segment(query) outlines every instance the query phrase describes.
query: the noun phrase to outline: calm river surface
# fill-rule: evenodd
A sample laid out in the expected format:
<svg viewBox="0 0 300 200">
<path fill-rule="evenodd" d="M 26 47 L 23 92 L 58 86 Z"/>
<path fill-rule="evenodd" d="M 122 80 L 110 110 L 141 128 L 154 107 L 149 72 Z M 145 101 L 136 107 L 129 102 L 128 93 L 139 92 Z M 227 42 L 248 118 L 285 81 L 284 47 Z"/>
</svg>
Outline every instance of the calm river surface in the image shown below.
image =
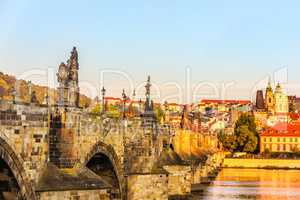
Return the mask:
<svg viewBox="0 0 300 200">
<path fill-rule="evenodd" d="M 198 193 L 194 196 L 193 200 L 262 200 L 300 200 L 300 170 L 274 170 L 252 169 L 223 169 L 212 183 L 203 187 L 203 191 Z"/>
</svg>

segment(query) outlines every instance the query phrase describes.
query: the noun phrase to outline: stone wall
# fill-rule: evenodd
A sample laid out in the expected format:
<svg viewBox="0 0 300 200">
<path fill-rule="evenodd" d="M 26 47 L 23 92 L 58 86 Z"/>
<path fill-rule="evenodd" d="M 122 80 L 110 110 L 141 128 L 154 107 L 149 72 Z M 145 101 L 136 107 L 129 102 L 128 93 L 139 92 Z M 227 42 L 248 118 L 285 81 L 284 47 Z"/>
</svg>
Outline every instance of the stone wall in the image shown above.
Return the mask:
<svg viewBox="0 0 300 200">
<path fill-rule="evenodd" d="M 178 165 L 170 165 L 168 166 L 164 166 L 164 169 L 169 173 L 168 176 L 168 194 L 169 196 L 176 195 L 189 195 L 191 192 L 191 168 L 190 166 Z"/>
<path fill-rule="evenodd" d="M 127 200 L 168 200 L 168 179 L 166 174 L 144 174 L 140 175 L 136 174 L 138 175 L 129 175 L 128 178 L 128 185 Z"/>
<path fill-rule="evenodd" d="M 36 183 L 39 177 L 41 170 L 44 166 L 47 161 L 48 157 L 48 128 L 47 113 L 47 109 L 44 108 L 38 109 L 34 106 L 10 105 L 12 110 L 8 111 L 0 111 L 0 137 L 7 142 L 10 147 L 14 150 L 14 152 L 22 162 L 23 166 L 22 166 L 25 170 L 27 175 L 32 182 Z"/>
<path fill-rule="evenodd" d="M 269 169 L 267 168 L 274 169 L 300 169 L 300 160 L 279 159 L 245 159 L 231 158 L 227 158 L 225 159 L 224 160 L 223 167 L 228 168 L 264 168 Z"/>
<path fill-rule="evenodd" d="M 56 191 L 42 192 L 38 194 L 38 199 L 41 200 L 60 200 L 64 199 L 77 200 L 110 200 L 110 198 L 108 192 L 105 190 L 77 190 L 75 191 Z"/>
<path fill-rule="evenodd" d="M 204 181 L 211 176 L 217 175 L 216 174 L 218 170 L 221 166 L 223 162 L 225 156 L 223 152 L 218 152 L 211 155 L 208 155 L 208 156 L 207 160 L 203 163 L 199 163 L 198 165 L 194 166 L 193 165 L 192 174 L 192 184 L 196 184 L 200 183 Z"/>
</svg>

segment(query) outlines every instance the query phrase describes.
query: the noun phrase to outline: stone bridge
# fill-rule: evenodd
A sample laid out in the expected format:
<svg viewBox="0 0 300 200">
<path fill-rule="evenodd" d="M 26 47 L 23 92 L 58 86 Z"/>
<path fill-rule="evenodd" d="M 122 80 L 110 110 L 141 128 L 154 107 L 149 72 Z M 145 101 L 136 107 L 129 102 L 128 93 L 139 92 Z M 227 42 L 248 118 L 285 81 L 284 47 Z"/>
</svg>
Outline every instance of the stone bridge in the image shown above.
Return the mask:
<svg viewBox="0 0 300 200">
<path fill-rule="evenodd" d="M 130 120 L 124 119 L 114 119 L 88 113 L 82 109 L 74 107 L 56 106 L 49 107 L 30 104 L 23 104 L 1 101 L 0 122 L 0 155 L 3 162 L 0 167 L 3 175 L 1 185 L 14 186 L 10 192 L 22 199 L 61 199 L 61 195 L 92 196 L 91 191 L 95 191 L 95 195 L 101 198 L 94 198 L 90 197 L 85 199 L 126 199 L 129 191 L 127 187 L 128 177 L 133 174 L 151 174 L 164 145 L 168 142 L 169 129 L 158 127 L 156 121 L 149 117 L 138 117 Z M 64 194 L 69 190 L 71 194 Z M 86 189 L 89 193 L 85 194 Z"/>
<path fill-rule="evenodd" d="M 63 199 L 90 200 L 102 199 L 129 200 L 166 200 L 173 195 L 189 194 L 191 190 L 191 167 L 178 156 L 170 144 L 170 137 L 174 134 L 168 126 L 159 126 L 153 111 L 153 103 L 150 99 L 150 77 L 146 86 L 146 96 L 144 113 L 137 117 L 133 117 L 129 119 L 125 116 L 121 119 L 107 117 L 106 113 L 93 114 L 84 109 L 79 107 L 78 66 L 78 56 L 76 48 L 73 48 L 68 64 L 60 63 L 58 75 L 58 101 L 51 105 L 47 99 L 45 104 L 36 103 L 35 93 L 30 94 L 31 98 L 27 104 L 18 100 L 14 92 L 12 101 L 0 100 L 0 199 L 53 200 Z"/>
</svg>

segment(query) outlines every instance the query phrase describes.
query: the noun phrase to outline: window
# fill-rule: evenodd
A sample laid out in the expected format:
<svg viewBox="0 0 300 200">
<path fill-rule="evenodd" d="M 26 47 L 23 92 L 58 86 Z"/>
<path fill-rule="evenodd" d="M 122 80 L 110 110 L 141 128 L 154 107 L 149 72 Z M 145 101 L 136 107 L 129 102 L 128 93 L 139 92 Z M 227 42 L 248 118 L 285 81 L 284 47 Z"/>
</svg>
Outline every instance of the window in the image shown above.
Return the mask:
<svg viewBox="0 0 300 200">
<path fill-rule="evenodd" d="M 295 142 L 298 142 L 298 138 L 295 138 Z"/>
<path fill-rule="evenodd" d="M 278 143 L 277 147 L 277 151 L 280 151 L 280 145 Z"/>
<path fill-rule="evenodd" d="M 270 137 L 269 141 L 272 142 L 272 138 Z"/>
<path fill-rule="evenodd" d="M 277 138 L 277 142 L 280 142 L 280 138 Z"/>
<path fill-rule="evenodd" d="M 283 142 L 286 142 L 286 138 L 283 138 Z"/>
<path fill-rule="evenodd" d="M 290 142 L 293 142 L 293 138 L 290 138 Z"/>
</svg>

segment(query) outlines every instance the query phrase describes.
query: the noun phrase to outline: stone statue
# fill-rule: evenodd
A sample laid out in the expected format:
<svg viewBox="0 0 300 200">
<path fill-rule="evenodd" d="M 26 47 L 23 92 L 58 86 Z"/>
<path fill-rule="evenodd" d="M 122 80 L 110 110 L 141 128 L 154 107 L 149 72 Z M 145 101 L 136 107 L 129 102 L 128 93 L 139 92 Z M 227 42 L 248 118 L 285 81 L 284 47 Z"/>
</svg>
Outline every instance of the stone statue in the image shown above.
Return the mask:
<svg viewBox="0 0 300 200">
<path fill-rule="evenodd" d="M 80 92 L 79 94 L 78 75 L 78 71 L 79 67 L 78 60 L 78 53 L 75 46 L 74 48 L 73 46 L 70 57 L 67 62 L 67 66 L 66 64 L 62 62 L 59 67 L 58 73 L 57 74 L 57 78 L 59 83 L 59 87 L 58 89 L 59 93 L 59 97 L 58 104 L 61 105 L 65 105 L 78 107 L 79 105 L 79 98 Z"/>
<path fill-rule="evenodd" d="M 67 82 L 68 76 L 68 70 L 66 65 L 64 65 L 66 64 L 62 62 L 59 66 L 59 69 L 57 74 L 57 78 L 59 83 L 64 84 Z"/>
<path fill-rule="evenodd" d="M 37 96 L 36 95 L 36 91 L 33 91 L 31 95 L 31 99 L 30 102 L 33 103 L 38 103 Z"/>
</svg>

